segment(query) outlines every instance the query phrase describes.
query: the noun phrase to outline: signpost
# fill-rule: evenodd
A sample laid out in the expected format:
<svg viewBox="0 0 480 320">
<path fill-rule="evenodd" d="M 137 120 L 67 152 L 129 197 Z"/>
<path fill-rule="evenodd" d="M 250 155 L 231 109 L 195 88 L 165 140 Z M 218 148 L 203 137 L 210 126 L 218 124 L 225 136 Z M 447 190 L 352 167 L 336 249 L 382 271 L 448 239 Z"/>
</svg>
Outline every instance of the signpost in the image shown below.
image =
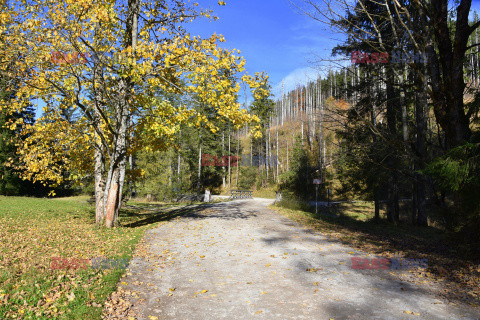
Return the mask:
<svg viewBox="0 0 480 320">
<path fill-rule="evenodd" d="M 314 179 L 312 183 L 316 185 L 316 199 L 315 203 L 316 209 L 315 214 L 318 215 L 318 187 L 321 183 L 321 179 Z"/>
</svg>

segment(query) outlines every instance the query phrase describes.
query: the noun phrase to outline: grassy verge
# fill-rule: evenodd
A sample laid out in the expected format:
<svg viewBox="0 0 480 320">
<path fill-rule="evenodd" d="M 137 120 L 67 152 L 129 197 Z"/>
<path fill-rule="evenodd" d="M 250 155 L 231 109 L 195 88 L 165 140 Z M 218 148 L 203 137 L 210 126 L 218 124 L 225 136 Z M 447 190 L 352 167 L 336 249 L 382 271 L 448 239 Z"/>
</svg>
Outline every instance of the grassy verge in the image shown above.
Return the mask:
<svg viewBox="0 0 480 320">
<path fill-rule="evenodd" d="M 254 190 L 253 195 L 254 197 L 271 199 L 275 199 L 276 197 L 276 195 L 275 186 L 272 187 L 264 188 L 258 190 Z"/>
<path fill-rule="evenodd" d="M 396 256 L 412 259 L 427 259 L 429 268 L 425 270 L 419 269 L 411 272 L 418 281 L 430 281 L 442 283 L 443 292 L 438 293 L 448 298 L 465 302 L 478 307 L 480 306 L 480 262 L 478 258 L 465 255 L 457 246 L 446 238 L 443 232 L 435 228 L 418 227 L 406 224 L 394 225 L 383 220 L 377 223 L 372 220 L 374 216 L 374 207 L 372 202 L 357 202 L 340 204 L 330 207 L 319 207 L 319 213 L 315 215 L 313 207 L 313 212 L 298 208 L 287 208 L 277 205 L 270 207 L 279 213 L 306 226 L 310 227 L 328 236 L 339 240 L 343 243 L 357 248 L 365 252 L 374 254 L 389 258 Z"/>
<path fill-rule="evenodd" d="M 101 268 L 92 268 L 90 258 L 129 259 L 144 230 L 168 219 L 168 214 L 163 210 L 166 206 L 147 207 L 140 204 L 121 211 L 120 218 L 123 227 L 112 229 L 94 226 L 94 207 L 86 203 L 87 197 L 80 197 L 53 199 L 45 199 L 14 197 L 0 197 L 0 319 L 100 319 L 105 299 L 116 289 L 116 285 L 125 270 L 115 264 Z M 61 258 L 63 262 L 54 266 L 52 258 Z M 86 268 L 79 268 L 77 262 L 83 260 Z"/>
</svg>

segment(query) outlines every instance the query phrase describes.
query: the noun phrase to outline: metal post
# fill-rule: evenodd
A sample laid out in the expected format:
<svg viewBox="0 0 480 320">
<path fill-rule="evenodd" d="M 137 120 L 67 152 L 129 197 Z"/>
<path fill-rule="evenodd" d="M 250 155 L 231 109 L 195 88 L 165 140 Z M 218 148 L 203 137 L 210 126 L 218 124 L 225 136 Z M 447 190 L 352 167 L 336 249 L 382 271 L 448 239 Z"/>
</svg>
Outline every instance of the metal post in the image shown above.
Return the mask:
<svg viewBox="0 0 480 320">
<path fill-rule="evenodd" d="M 318 184 L 316 184 L 316 203 L 315 201 L 316 209 L 315 214 L 318 215 Z"/>
</svg>

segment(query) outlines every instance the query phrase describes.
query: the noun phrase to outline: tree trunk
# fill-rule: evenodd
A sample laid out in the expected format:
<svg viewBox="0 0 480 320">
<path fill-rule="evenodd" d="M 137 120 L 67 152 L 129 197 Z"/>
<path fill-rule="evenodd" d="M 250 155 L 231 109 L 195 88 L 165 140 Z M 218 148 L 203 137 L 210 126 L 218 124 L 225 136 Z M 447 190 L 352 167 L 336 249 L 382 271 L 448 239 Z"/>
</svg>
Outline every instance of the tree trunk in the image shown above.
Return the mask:
<svg viewBox="0 0 480 320">
<path fill-rule="evenodd" d="M 268 156 L 269 147 L 268 144 L 268 140 L 266 136 L 265 139 L 265 159 L 266 176 L 267 181 L 268 181 L 269 175 Z M 269 130 L 268 126 L 267 129 L 268 130 Z"/>
<path fill-rule="evenodd" d="M 101 141 L 97 141 L 95 148 L 95 166 L 94 170 L 95 182 L 95 201 L 96 223 L 100 225 L 105 217 L 104 197 L 105 179 L 105 149 L 103 144 Z"/>
<path fill-rule="evenodd" d="M 180 147 L 177 152 L 177 180 L 178 182 L 181 182 L 181 151 L 180 153 L 181 147 L 181 131 L 180 129 L 179 136 L 179 145 Z M 179 183 L 179 189 L 181 185 L 181 184 L 182 183 Z"/>
<path fill-rule="evenodd" d="M 268 145 L 267 151 L 267 155 L 266 159 L 267 163 L 267 182 L 268 184 L 269 177 L 269 173 L 271 161 L 271 136 L 270 129 L 271 117 L 270 120 L 268 127 L 268 142 L 267 147 Z"/>
<path fill-rule="evenodd" d="M 289 148 L 288 137 L 287 135 L 286 144 L 286 170 L 289 171 Z"/>
<path fill-rule="evenodd" d="M 412 204 L 411 217 L 411 224 L 416 226 L 417 222 L 418 202 L 417 199 L 418 194 L 417 187 L 418 185 L 417 180 L 416 178 L 413 182 Z M 413 167 L 413 171 L 415 171 L 415 164 Z"/>
<path fill-rule="evenodd" d="M 223 189 L 227 188 L 226 187 L 226 171 L 225 166 L 222 166 L 222 177 Z M 226 155 L 225 154 L 225 133 L 223 130 L 222 135 L 222 156 Z"/>
<path fill-rule="evenodd" d="M 115 138 L 114 145 L 116 151 L 113 154 L 109 171 L 110 183 L 107 187 L 106 192 L 107 190 L 106 221 L 106 225 L 109 229 L 117 224 L 118 213 L 122 199 L 123 182 L 124 182 L 126 166 L 127 137 L 128 115 L 128 97 L 129 95 L 126 90 L 128 83 L 127 78 L 124 82 L 123 89 L 120 90 L 120 95 L 124 101 L 120 105 L 118 119 L 120 126 L 118 130 L 118 134 Z"/>
<path fill-rule="evenodd" d="M 429 73 L 431 86 L 430 97 L 433 103 L 435 115 L 445 134 L 448 149 L 458 146 L 470 138 L 471 132 L 469 125 L 469 119 L 465 112 L 463 99 L 465 86 L 463 69 L 467 44 L 470 34 L 476 30 L 469 26 L 468 17 L 471 5 L 471 0 L 462 0 L 457 8 L 457 17 L 454 28 L 454 38 L 452 42 L 452 29 L 449 25 L 447 0 L 431 0 L 430 10 L 424 14 L 430 17 L 428 26 L 435 37 L 430 36 L 427 48 L 429 55 Z"/>
<path fill-rule="evenodd" d="M 127 133 L 129 120 L 130 98 L 132 85 L 130 78 L 120 80 L 119 101 L 117 113 L 117 134 L 114 138 L 114 147 L 110 161 L 111 163 L 109 173 L 110 180 L 107 184 L 106 194 L 108 194 L 106 206 L 105 221 L 107 227 L 110 228 L 118 224 L 118 213 L 122 199 L 123 184 L 125 177 L 127 150 Z M 129 0 L 126 26 L 125 40 L 124 44 L 126 48 L 131 47 L 134 55 L 137 43 L 138 21 L 139 0 Z"/>
<path fill-rule="evenodd" d="M 128 195 L 131 200 L 135 195 L 135 185 L 133 179 L 134 178 L 130 178 L 128 182 Z M 129 167 L 131 171 L 132 172 L 133 172 L 135 164 L 134 158 L 132 154 L 128 156 L 128 159 Z"/>
<path fill-rule="evenodd" d="M 276 183 L 280 182 L 279 181 L 279 177 L 278 179 L 279 173 L 279 162 L 278 164 L 279 156 L 279 137 L 278 132 L 279 120 L 277 116 L 276 136 L 276 159 L 275 163 L 276 169 Z"/>
<path fill-rule="evenodd" d="M 236 152 L 237 156 L 236 161 L 236 188 L 238 189 L 239 171 L 240 162 L 239 159 L 240 159 L 239 154 L 240 147 L 239 145 L 240 139 L 239 135 L 239 131 L 236 132 L 237 140 L 237 148 Z"/>
<path fill-rule="evenodd" d="M 415 122 L 416 130 L 416 144 L 415 146 L 417 155 L 415 163 L 415 190 L 416 194 L 415 198 L 416 202 L 416 224 L 423 226 L 428 226 L 428 219 L 426 210 L 425 179 L 422 174 L 418 172 L 424 169 L 425 157 L 426 126 L 425 116 L 425 112 L 427 108 L 427 99 L 425 89 L 426 84 L 421 81 L 419 76 L 417 80 L 418 86 L 416 92 Z"/>
<path fill-rule="evenodd" d="M 202 149 L 201 138 L 201 134 L 199 137 L 199 142 L 198 167 L 198 173 L 197 180 L 198 178 L 197 185 L 197 194 L 198 198 L 200 196 L 201 184 L 201 171 Z"/>
<path fill-rule="evenodd" d="M 119 204 L 119 187 L 120 169 L 118 166 L 113 172 L 111 180 L 107 198 L 106 211 L 106 219 L 105 223 L 108 228 L 112 228 L 116 223 L 114 220 L 116 216 L 116 210 Z"/>
<path fill-rule="evenodd" d="M 387 159 L 388 166 L 391 170 L 390 173 L 389 182 L 387 188 L 387 217 L 390 222 L 396 222 L 399 220 L 398 203 L 398 173 L 393 169 L 397 168 L 396 154 L 392 154 L 393 150 L 388 150 L 389 153 Z M 386 81 L 387 89 L 386 88 L 387 96 L 387 110 L 386 112 L 388 133 L 390 141 L 394 142 L 397 138 L 398 101 L 394 86 L 394 76 L 393 71 L 389 68 L 387 71 L 387 83 Z"/>
<path fill-rule="evenodd" d="M 231 151 L 231 134 L 229 129 L 228 146 L 228 181 L 229 189 L 231 189 L 231 163 L 230 159 Z"/>
<path fill-rule="evenodd" d="M 117 226 L 119 221 L 118 219 L 119 213 L 119 211 L 122 207 L 123 201 L 123 192 L 126 174 L 126 169 L 127 157 L 125 156 L 120 163 L 119 172 L 119 181 L 118 186 L 119 184 L 118 198 L 119 196 L 118 204 L 115 210 L 114 225 Z"/>
<path fill-rule="evenodd" d="M 380 211 L 379 194 L 377 187 L 374 191 L 374 200 L 375 210 L 375 214 L 374 218 L 376 222 L 379 222 L 380 220 Z"/>
<path fill-rule="evenodd" d="M 98 87 L 100 87 L 103 78 L 101 73 L 101 69 L 97 61 L 94 65 L 93 89 L 95 101 L 94 102 L 94 115 L 95 137 L 94 166 L 95 210 L 96 222 L 99 226 L 105 218 L 106 201 L 105 196 L 106 181 L 105 180 L 106 158 L 107 148 L 108 146 L 102 133 L 101 126 L 102 116 L 101 118 L 100 106 L 102 102 L 102 94 Z M 97 23 L 95 33 L 101 32 L 100 31 L 100 27 Z M 95 40 L 98 36 L 95 34 Z M 98 44 L 96 40 L 94 41 Z"/>
</svg>

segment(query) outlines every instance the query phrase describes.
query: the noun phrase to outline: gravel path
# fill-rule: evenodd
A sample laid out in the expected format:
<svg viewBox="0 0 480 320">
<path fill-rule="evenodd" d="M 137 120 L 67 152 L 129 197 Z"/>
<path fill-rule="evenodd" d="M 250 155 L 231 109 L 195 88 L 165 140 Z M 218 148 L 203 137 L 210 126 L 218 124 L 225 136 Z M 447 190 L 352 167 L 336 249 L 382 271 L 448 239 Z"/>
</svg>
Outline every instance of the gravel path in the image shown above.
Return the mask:
<svg viewBox="0 0 480 320">
<path fill-rule="evenodd" d="M 385 270 L 351 270 L 351 256 L 368 257 L 368 255 L 329 239 L 317 232 L 304 228 L 267 208 L 272 200 L 256 199 L 219 203 L 196 209 L 149 231 L 143 242 L 138 248 L 121 285 L 123 289 L 134 293 L 135 298 L 129 298 L 139 319 L 336 319 L 480 319 L 480 310 L 444 301 L 435 296 L 436 288 L 431 284 L 417 284 L 400 280 L 399 271 Z"/>
</svg>

